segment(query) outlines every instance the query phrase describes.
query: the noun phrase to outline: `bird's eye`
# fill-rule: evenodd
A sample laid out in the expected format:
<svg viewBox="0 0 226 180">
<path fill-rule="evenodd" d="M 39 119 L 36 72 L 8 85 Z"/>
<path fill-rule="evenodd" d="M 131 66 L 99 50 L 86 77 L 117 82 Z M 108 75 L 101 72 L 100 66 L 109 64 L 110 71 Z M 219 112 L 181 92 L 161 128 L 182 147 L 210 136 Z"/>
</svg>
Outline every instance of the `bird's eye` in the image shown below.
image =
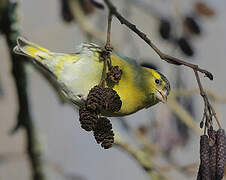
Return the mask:
<svg viewBox="0 0 226 180">
<path fill-rule="evenodd" d="M 159 84 L 160 82 L 159 78 L 158 80 L 157 78 L 155 81 L 156 84 Z"/>
</svg>

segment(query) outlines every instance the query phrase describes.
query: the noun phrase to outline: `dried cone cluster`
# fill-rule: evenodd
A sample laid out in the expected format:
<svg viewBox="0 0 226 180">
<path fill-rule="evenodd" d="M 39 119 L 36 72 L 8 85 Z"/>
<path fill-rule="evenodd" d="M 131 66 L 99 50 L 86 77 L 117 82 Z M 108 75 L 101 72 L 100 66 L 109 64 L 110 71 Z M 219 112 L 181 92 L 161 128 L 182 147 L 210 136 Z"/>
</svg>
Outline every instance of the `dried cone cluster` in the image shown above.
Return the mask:
<svg viewBox="0 0 226 180">
<path fill-rule="evenodd" d="M 87 108 L 91 110 L 95 111 L 99 113 L 102 111 L 100 110 L 105 110 L 111 112 L 116 112 L 120 110 L 122 103 L 118 94 L 117 93 L 117 92 L 110 88 L 106 88 L 99 86 L 94 86 L 90 91 L 87 98 Z"/>
<path fill-rule="evenodd" d="M 87 131 L 93 131 L 96 140 L 99 145 L 101 143 L 102 148 L 108 149 L 113 146 L 114 140 L 114 135 L 111 122 L 106 117 L 101 117 L 101 113 L 110 112 L 110 113 L 117 112 L 121 109 L 122 103 L 119 96 L 116 91 L 111 88 L 106 88 L 102 82 L 102 78 L 100 85 L 94 86 L 89 92 L 85 105 L 79 110 L 79 112 L 81 127 Z M 112 66 L 108 62 L 108 67 L 109 71 L 106 78 L 104 80 L 108 81 L 112 83 L 117 83 L 121 80 L 122 70 L 119 69 L 119 66 Z M 110 59 L 109 52 L 107 51 L 103 51 L 100 55 L 100 60 L 102 61 Z"/>
<path fill-rule="evenodd" d="M 113 89 L 109 88 L 105 88 L 101 86 L 94 86 L 90 91 L 87 97 L 87 99 L 86 103 L 79 111 L 79 112 L 81 127 L 87 131 L 92 131 L 94 132 L 94 136 L 98 144 L 101 143 L 101 146 L 106 149 L 112 147 L 114 140 L 114 135 L 111 122 L 106 118 L 102 117 L 98 117 L 102 111 L 115 112 L 119 111 L 121 107 L 122 103 L 118 94 Z"/>
<path fill-rule="evenodd" d="M 224 172 L 225 159 L 226 151 L 226 142 L 225 133 L 223 129 L 218 129 L 220 130 L 216 131 L 211 128 L 208 131 L 208 136 L 206 135 L 202 135 L 200 141 L 200 165 L 198 173 L 197 180 L 220 180 L 223 178 Z"/>
</svg>

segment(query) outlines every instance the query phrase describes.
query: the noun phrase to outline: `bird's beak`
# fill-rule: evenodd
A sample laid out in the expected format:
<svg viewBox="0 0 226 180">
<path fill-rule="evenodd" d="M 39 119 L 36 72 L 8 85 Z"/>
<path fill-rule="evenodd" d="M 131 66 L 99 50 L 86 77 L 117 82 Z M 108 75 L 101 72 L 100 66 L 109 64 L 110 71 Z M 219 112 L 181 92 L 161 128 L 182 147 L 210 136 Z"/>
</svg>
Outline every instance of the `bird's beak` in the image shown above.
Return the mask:
<svg viewBox="0 0 226 180">
<path fill-rule="evenodd" d="M 168 94 L 166 89 L 164 90 L 156 90 L 156 94 L 157 100 L 158 98 L 161 102 L 166 103 L 167 101 L 167 96 Z"/>
</svg>

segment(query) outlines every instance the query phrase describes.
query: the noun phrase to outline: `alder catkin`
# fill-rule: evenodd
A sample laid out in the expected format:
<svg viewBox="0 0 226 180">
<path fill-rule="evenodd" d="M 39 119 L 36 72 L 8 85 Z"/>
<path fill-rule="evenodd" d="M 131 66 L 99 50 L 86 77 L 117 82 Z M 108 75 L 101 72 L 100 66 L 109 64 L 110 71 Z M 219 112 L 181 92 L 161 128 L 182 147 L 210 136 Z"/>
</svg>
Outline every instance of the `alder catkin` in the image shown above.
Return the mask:
<svg viewBox="0 0 226 180">
<path fill-rule="evenodd" d="M 210 166 L 211 180 L 216 180 L 216 176 L 217 162 L 217 151 L 216 140 L 216 136 L 217 132 L 215 130 L 211 129 L 209 129 L 208 132 L 210 144 Z"/>
<path fill-rule="evenodd" d="M 200 139 L 200 161 L 201 159 L 200 167 L 201 165 L 200 170 L 201 176 L 203 180 L 211 180 L 210 166 L 209 149 L 210 149 L 208 136 L 206 135 L 202 135 Z"/>
<path fill-rule="evenodd" d="M 216 146 L 217 148 L 217 165 L 216 176 L 217 180 L 221 180 L 223 178 L 224 174 L 225 158 L 226 152 L 225 154 L 226 150 L 226 144 L 225 133 L 223 129 L 219 129 L 217 132 Z"/>
</svg>

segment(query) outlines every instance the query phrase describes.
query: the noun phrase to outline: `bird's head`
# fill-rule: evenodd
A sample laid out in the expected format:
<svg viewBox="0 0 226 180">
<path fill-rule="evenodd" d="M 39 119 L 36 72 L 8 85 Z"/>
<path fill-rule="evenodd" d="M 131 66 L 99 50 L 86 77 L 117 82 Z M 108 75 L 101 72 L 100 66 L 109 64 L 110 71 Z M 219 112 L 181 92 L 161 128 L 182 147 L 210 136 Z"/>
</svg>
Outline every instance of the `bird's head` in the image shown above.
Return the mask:
<svg viewBox="0 0 226 180">
<path fill-rule="evenodd" d="M 165 103 L 169 94 L 170 90 L 170 84 L 166 77 L 161 73 L 156 70 L 148 68 L 142 67 L 146 69 L 147 71 L 146 78 L 148 86 L 147 87 L 148 96 L 149 96 L 151 102 L 155 102 L 153 103 L 155 104 L 159 102 L 163 102 Z"/>
</svg>

